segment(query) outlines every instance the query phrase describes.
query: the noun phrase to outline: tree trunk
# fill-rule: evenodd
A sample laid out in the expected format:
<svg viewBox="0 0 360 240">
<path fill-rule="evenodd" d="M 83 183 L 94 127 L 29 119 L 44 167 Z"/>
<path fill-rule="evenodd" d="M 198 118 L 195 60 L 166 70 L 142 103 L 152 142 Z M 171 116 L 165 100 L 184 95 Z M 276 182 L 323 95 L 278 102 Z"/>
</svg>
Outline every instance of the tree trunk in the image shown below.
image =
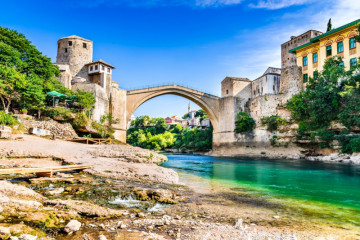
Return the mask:
<svg viewBox="0 0 360 240">
<path fill-rule="evenodd" d="M 4 97 L 0 97 L 1 101 L 3 105 L 3 108 L 5 112 L 6 113 L 8 114 L 9 113 L 9 109 L 10 107 L 11 101 L 10 101 L 7 99 L 4 99 Z M 5 100 L 7 101 L 7 105 L 5 101 Z"/>
</svg>

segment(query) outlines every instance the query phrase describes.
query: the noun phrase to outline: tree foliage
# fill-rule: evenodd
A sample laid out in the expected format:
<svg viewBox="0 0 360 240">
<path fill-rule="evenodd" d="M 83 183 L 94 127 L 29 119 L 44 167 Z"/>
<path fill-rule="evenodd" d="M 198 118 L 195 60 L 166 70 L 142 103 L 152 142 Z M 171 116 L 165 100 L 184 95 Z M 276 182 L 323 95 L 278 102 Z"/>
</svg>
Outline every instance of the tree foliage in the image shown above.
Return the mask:
<svg viewBox="0 0 360 240">
<path fill-rule="evenodd" d="M 51 62 L 51 59 L 45 56 L 22 34 L 10 29 L 0 26 L 0 93 L 3 107 L 5 111 L 9 111 L 10 103 L 15 102 L 19 106 L 40 111 L 45 109 L 46 103 L 46 92 L 55 91 L 71 96 L 76 96 L 79 106 L 84 109 L 88 109 L 93 107 L 95 100 L 91 93 L 80 91 L 75 93 L 70 90 L 63 87 L 56 77 L 60 76 L 60 71 L 58 67 Z"/>
<path fill-rule="evenodd" d="M 158 150 L 163 150 L 166 148 L 174 148 L 184 150 L 206 151 L 212 148 L 212 127 L 205 130 L 201 130 L 196 128 L 190 129 L 184 127 L 180 124 L 170 126 L 170 129 L 165 123 L 165 119 L 161 118 L 152 118 L 148 116 L 139 117 L 131 123 L 131 127 L 127 133 L 127 142 L 132 145 L 144 148 Z"/>
<path fill-rule="evenodd" d="M 250 115 L 244 112 L 239 112 L 237 116 L 237 119 L 235 123 L 235 132 L 238 133 L 242 133 L 251 131 L 255 128 L 256 124 L 254 119 L 250 117 Z"/>
<path fill-rule="evenodd" d="M 16 68 L 4 65 L 0 65 L 0 99 L 2 103 L 4 109 L 7 114 L 9 111 L 10 104 L 15 100 L 20 100 L 21 96 L 21 93 L 25 87 L 26 84 L 25 75 L 18 72 Z"/>
<path fill-rule="evenodd" d="M 197 111 L 195 115 L 195 117 L 200 117 L 200 121 L 201 121 L 206 118 L 208 118 L 208 116 L 206 112 L 202 109 L 201 109 Z"/>
<path fill-rule="evenodd" d="M 279 126 L 284 125 L 286 125 L 286 121 L 285 119 L 280 117 L 277 115 L 274 115 L 270 116 L 261 118 L 261 124 L 266 125 L 267 125 L 267 130 L 271 132 L 277 131 Z"/>
<path fill-rule="evenodd" d="M 287 103 L 287 107 L 291 112 L 292 119 L 299 123 L 299 127 L 298 131 L 300 136 L 304 135 L 308 132 L 316 132 L 310 135 L 314 140 L 315 136 L 319 136 L 326 143 L 321 145 L 328 147 L 328 143 L 334 139 L 330 138 L 333 133 L 325 131 L 330 128 L 331 122 L 339 122 L 350 130 L 360 127 L 360 109 L 359 105 L 360 95 L 360 69 L 359 60 L 357 66 L 347 70 L 341 65 L 342 58 L 334 57 L 327 60 L 324 64 L 323 71 L 319 74 L 317 79 L 310 78 L 309 82 L 304 91 L 292 97 Z M 343 152 L 346 147 L 345 145 L 349 146 L 350 142 L 342 138 Z M 357 149 L 355 147 L 350 149 Z"/>
<path fill-rule="evenodd" d="M 81 90 L 77 90 L 75 94 L 76 101 L 77 101 L 79 106 L 83 111 L 91 109 L 94 107 L 95 103 L 96 102 L 94 97 L 92 93 L 90 92 L 83 91 Z"/>
</svg>

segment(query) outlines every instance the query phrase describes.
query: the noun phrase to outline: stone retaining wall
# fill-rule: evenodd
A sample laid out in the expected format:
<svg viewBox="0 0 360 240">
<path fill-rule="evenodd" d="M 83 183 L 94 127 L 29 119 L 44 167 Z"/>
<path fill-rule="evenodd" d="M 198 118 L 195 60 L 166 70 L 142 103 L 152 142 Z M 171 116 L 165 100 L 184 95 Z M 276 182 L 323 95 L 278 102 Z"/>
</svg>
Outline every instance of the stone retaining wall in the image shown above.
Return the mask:
<svg viewBox="0 0 360 240">
<path fill-rule="evenodd" d="M 78 137 L 78 136 L 70 123 L 66 123 L 62 124 L 57 122 L 53 120 L 46 121 L 26 120 L 22 120 L 22 123 L 25 129 L 28 130 L 31 128 L 38 128 L 48 130 L 51 132 L 51 135 L 55 134 L 57 138 L 74 138 Z"/>
</svg>

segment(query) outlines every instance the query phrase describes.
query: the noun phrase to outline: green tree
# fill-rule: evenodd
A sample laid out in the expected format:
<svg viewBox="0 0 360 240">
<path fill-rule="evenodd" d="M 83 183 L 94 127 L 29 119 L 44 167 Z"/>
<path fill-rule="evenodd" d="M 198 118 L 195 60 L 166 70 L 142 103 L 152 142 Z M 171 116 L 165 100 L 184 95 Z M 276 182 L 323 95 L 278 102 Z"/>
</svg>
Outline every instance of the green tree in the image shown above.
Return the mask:
<svg viewBox="0 0 360 240">
<path fill-rule="evenodd" d="M 24 35 L 4 27 L 0 27 L 0 65 L 5 65 L 11 67 L 16 67 L 16 70 L 26 76 L 26 82 L 19 92 L 22 97 L 16 99 L 20 104 L 24 104 L 31 108 L 35 108 L 37 109 L 41 108 L 45 105 L 44 101 L 46 96 L 46 92 L 54 90 L 60 92 L 64 92 L 64 89 L 55 77 L 60 76 L 60 72 L 57 66 L 53 64 L 49 58 L 45 56 L 39 51 L 36 48 Z"/>
<path fill-rule="evenodd" d="M 148 116 L 140 116 L 136 118 L 133 122 L 133 127 L 138 128 L 144 128 L 148 127 L 152 125 L 152 118 Z"/>
<path fill-rule="evenodd" d="M 190 118 L 190 117 L 189 113 L 187 113 L 181 118 L 186 119 Z"/>
<path fill-rule="evenodd" d="M 239 112 L 235 124 L 235 132 L 240 133 L 248 132 L 253 130 L 255 128 L 256 124 L 253 118 L 250 117 L 250 115 L 244 112 Z"/>
<path fill-rule="evenodd" d="M 153 119 L 154 125 L 154 127 L 156 131 L 156 134 L 160 134 L 165 132 L 168 128 L 167 124 L 165 123 L 165 119 L 163 118 L 155 118 Z"/>
<path fill-rule="evenodd" d="M 327 25 L 327 32 L 331 31 L 332 29 L 332 27 L 331 18 L 330 18 Z"/>
<path fill-rule="evenodd" d="M 95 103 L 96 101 L 92 93 L 90 92 L 83 91 L 81 90 L 77 90 L 77 91 L 75 94 L 76 101 L 83 112 L 90 109 L 94 108 Z"/>
<path fill-rule="evenodd" d="M 208 118 L 208 116 L 206 112 L 202 109 L 200 109 L 200 110 L 196 112 L 195 117 L 200 117 L 200 119 L 201 121 L 206 118 Z"/>
<path fill-rule="evenodd" d="M 0 65 L 0 98 L 4 109 L 6 113 L 9 113 L 9 109 L 12 102 L 12 101 L 16 100 L 20 100 L 21 96 L 21 93 L 24 88 L 26 84 L 26 78 L 25 74 L 23 74 L 19 73 L 15 67 L 11 67 L 4 65 Z"/>
</svg>

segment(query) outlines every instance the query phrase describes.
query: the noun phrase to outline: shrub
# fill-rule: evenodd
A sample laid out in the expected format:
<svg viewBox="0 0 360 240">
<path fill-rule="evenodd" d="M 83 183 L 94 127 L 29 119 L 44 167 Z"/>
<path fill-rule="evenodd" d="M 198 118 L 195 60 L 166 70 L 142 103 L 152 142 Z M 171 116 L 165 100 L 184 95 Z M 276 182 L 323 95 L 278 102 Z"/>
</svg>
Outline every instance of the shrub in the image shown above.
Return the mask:
<svg viewBox="0 0 360 240">
<path fill-rule="evenodd" d="M 263 125 L 267 125 L 267 130 L 271 132 L 277 131 L 279 126 L 282 125 L 286 125 L 286 121 L 285 119 L 280 117 L 277 115 L 271 115 L 273 116 L 265 117 L 261 118 L 261 122 Z"/>
<path fill-rule="evenodd" d="M 235 132 L 238 133 L 242 133 L 251 131 L 255 128 L 256 124 L 253 118 L 250 117 L 249 114 L 248 114 L 244 112 L 239 112 L 237 117 L 237 121 L 235 123 Z"/>
<path fill-rule="evenodd" d="M 45 108 L 43 112 L 43 115 L 51 118 L 56 120 L 56 118 L 62 118 L 64 121 L 68 121 L 74 118 L 74 114 L 71 110 L 63 108 L 64 107 L 57 107 L 53 108 L 51 107 L 47 107 L 49 108 Z"/>
<path fill-rule="evenodd" d="M 350 145 L 352 152 L 360 152 L 360 137 L 356 137 L 358 138 L 352 138 L 354 139 L 350 140 Z"/>
<path fill-rule="evenodd" d="M 3 125 L 12 127 L 17 124 L 19 124 L 19 122 L 9 114 L 8 114 L 4 111 L 0 111 L 0 125 Z"/>
<path fill-rule="evenodd" d="M 326 148 L 331 147 L 330 143 L 335 139 L 335 132 L 331 130 L 321 130 L 317 131 L 316 135 L 319 136 L 320 140 L 324 141 L 322 142 L 320 142 L 319 145 L 322 148 Z"/>
</svg>

